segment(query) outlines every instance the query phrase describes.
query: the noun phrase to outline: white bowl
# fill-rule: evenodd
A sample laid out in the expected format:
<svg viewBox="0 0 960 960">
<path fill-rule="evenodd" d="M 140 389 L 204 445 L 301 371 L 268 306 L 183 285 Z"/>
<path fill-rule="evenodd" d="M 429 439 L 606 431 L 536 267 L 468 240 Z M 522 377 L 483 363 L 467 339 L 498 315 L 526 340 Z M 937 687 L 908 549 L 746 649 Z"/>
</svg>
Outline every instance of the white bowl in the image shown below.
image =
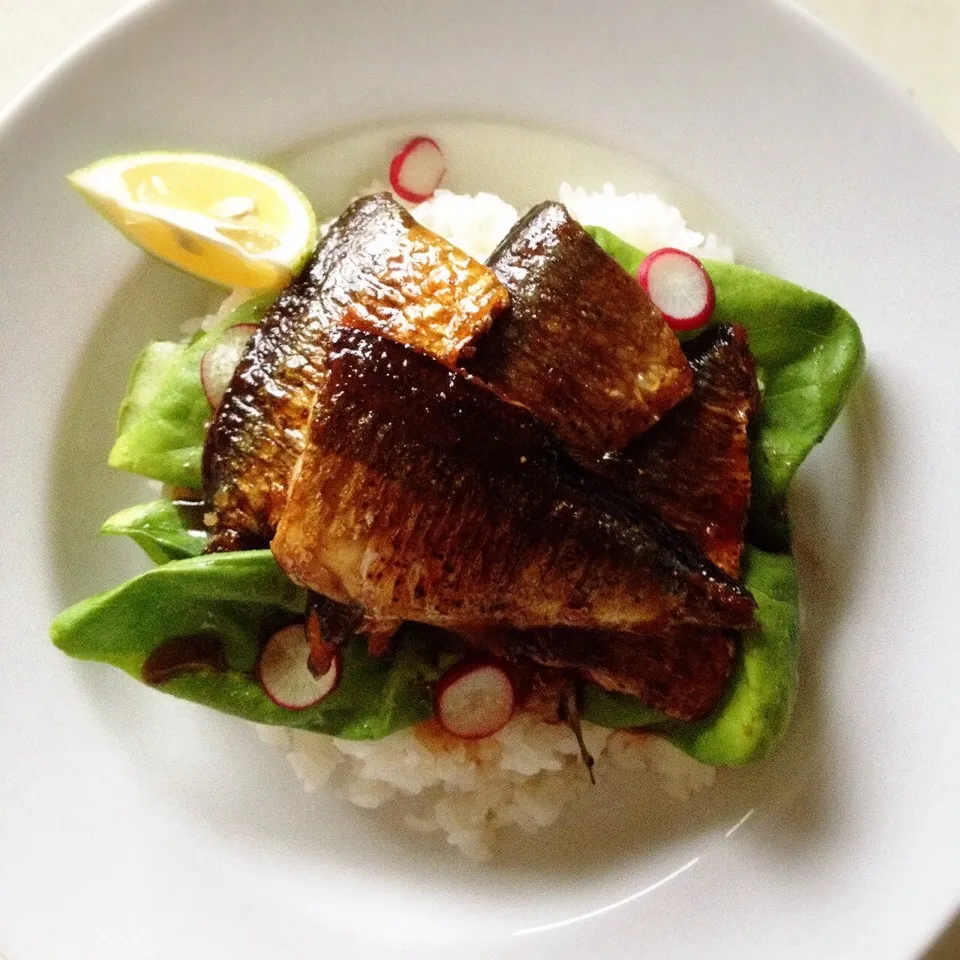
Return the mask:
<svg viewBox="0 0 960 960">
<path fill-rule="evenodd" d="M 924 948 L 960 900 L 960 764 L 956 763 L 957 579 L 958 340 L 960 159 L 894 90 L 793 7 L 765 1 L 451 3 L 435 0 L 340 4 L 287 0 L 169 0 L 145 6 L 115 24 L 56 70 L 0 123 L 0 291 L 4 344 L 0 390 L 5 522 L 2 561 L 0 949 L 12 958 L 413 956 L 506 957 L 906 957 Z M 795 497 L 805 616 L 804 676 L 795 724 L 779 754 L 689 807 L 651 811 L 629 792 L 607 786 L 543 839 L 518 843 L 491 865 L 477 866 L 332 798 L 303 795 L 281 759 L 251 737 L 246 725 L 141 688 L 101 666 L 71 663 L 45 640 L 50 617 L 67 602 L 118 581 L 137 564 L 133 550 L 95 538 L 100 519 L 142 491 L 103 465 L 127 366 L 139 344 L 176 326 L 205 296 L 203 288 L 143 259 L 85 210 L 63 183 L 65 173 L 102 155 L 151 147 L 190 148 L 263 158 L 348 127 L 393 120 L 411 131 L 452 118 L 474 118 L 563 131 L 592 144 L 563 161 L 588 179 L 600 145 L 638 158 L 621 173 L 689 202 L 755 262 L 838 299 L 860 320 L 868 350 L 868 370 L 845 416 L 800 474 Z M 557 171 L 530 155 L 527 180 L 514 133 L 493 134 L 483 155 L 463 159 L 458 186 L 536 195 Z M 302 151 L 286 162 L 334 207 L 356 187 Z"/>
</svg>

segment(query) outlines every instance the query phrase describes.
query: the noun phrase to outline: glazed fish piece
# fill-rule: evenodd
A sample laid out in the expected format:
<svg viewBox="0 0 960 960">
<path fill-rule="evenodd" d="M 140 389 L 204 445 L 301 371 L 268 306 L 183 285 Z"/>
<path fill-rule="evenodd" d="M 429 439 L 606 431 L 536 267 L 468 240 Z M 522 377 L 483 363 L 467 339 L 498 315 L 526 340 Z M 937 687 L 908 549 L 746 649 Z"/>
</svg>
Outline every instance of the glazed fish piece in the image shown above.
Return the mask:
<svg viewBox="0 0 960 960">
<path fill-rule="evenodd" d="M 634 437 L 648 429 L 692 390 L 692 373 L 678 341 L 643 289 L 586 233 L 561 204 L 548 202 L 534 208 L 516 224 L 487 262 L 511 294 L 511 307 L 479 342 L 476 354 L 465 368 L 544 420 L 569 448 L 597 456 L 622 448 Z"/>
<path fill-rule="evenodd" d="M 645 508 L 655 513 L 667 524 L 687 535 L 711 561 L 731 576 L 739 576 L 751 487 L 749 425 L 759 403 L 754 360 L 749 350 L 744 329 L 726 325 L 709 330 L 685 346 L 694 374 L 694 391 L 661 423 L 633 442 L 620 455 L 604 457 L 594 468 L 620 485 Z"/>
<path fill-rule="evenodd" d="M 491 271 L 441 238 L 419 225 L 386 193 L 359 199 L 333 224 L 300 276 L 282 293 L 257 332 L 240 363 L 208 433 L 204 455 L 204 477 L 207 502 L 216 519 L 214 548 L 229 549 L 267 541 L 272 535 L 285 503 L 290 473 L 303 447 L 308 416 L 323 374 L 330 332 L 341 325 L 367 329 L 417 345 L 450 366 L 469 353 L 473 342 L 508 303 L 509 295 Z"/>
<path fill-rule="evenodd" d="M 463 372 L 449 370 L 421 352 L 363 331 L 341 330 L 333 334 L 327 374 L 311 418 L 309 442 L 298 464 L 272 549 L 281 566 L 295 581 L 338 602 L 356 602 L 369 616 L 419 621 L 458 631 L 496 624 L 518 628 L 563 626 L 646 632 L 686 624 L 736 628 L 752 623 L 754 602 L 746 589 L 699 555 L 683 538 L 569 460 L 540 422 Z"/>
<path fill-rule="evenodd" d="M 729 326 L 710 329 L 683 347 L 694 372 L 694 390 L 665 419 L 618 454 L 588 465 L 620 484 L 638 503 L 693 540 L 705 556 L 732 577 L 739 577 L 751 483 L 748 426 L 759 405 L 754 363 L 743 329 Z M 607 689 L 635 696 L 652 707 L 680 720 L 696 720 L 707 714 L 720 699 L 734 662 L 737 638 L 734 632 L 719 630 L 674 630 L 658 636 L 551 630 L 547 632 L 512 632 L 501 640 L 506 655 L 529 656 L 558 667 L 576 668 L 580 676 Z"/>
<path fill-rule="evenodd" d="M 712 710 L 721 697 L 732 669 L 736 648 L 736 634 L 731 631 L 682 628 L 651 635 L 555 628 L 550 630 L 508 631 L 498 637 L 490 636 L 478 644 L 511 659 L 526 658 L 547 666 L 569 670 L 605 689 L 630 695 L 673 718 L 686 721 L 700 719 Z"/>
<path fill-rule="evenodd" d="M 737 647 L 737 633 L 733 631 L 685 629 L 667 632 L 656 636 L 618 634 L 603 638 L 604 657 L 587 657 L 580 672 L 587 679 L 606 689 L 635 696 L 648 705 L 675 719 L 686 721 L 698 720 L 710 713 L 721 699 L 732 670 Z"/>
</svg>

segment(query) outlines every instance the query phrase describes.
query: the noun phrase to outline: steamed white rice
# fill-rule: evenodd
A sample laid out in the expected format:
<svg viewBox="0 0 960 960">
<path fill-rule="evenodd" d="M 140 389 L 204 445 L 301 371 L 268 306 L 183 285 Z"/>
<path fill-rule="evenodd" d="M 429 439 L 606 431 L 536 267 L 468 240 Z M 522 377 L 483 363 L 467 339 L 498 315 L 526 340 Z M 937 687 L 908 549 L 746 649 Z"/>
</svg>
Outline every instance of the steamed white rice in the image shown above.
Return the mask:
<svg viewBox="0 0 960 960">
<path fill-rule="evenodd" d="M 358 807 L 373 810 L 404 800 L 404 823 L 418 832 L 443 834 L 446 840 L 469 858 L 483 860 L 493 856 L 497 834 L 506 827 L 535 832 L 555 823 L 565 806 L 591 789 L 575 738 L 566 725 L 546 723 L 520 713 L 499 733 L 483 740 L 470 742 L 427 736 L 415 729 L 401 730 L 379 741 L 353 741 L 281 727 L 258 726 L 262 740 L 283 751 L 307 793 L 329 788 Z M 661 738 L 583 724 L 583 739 L 596 761 L 594 769 L 598 780 L 608 776 L 616 768 L 631 771 L 633 776 L 656 784 L 668 797 L 682 801 L 713 784 L 716 770 L 692 759 Z"/>
<path fill-rule="evenodd" d="M 372 810 L 404 798 L 406 823 L 414 830 L 440 833 L 466 856 L 482 860 L 492 855 L 497 834 L 506 827 L 534 831 L 553 825 L 566 805 L 591 788 L 574 737 L 566 725 L 552 725 L 521 714 L 493 737 L 470 743 L 427 736 L 425 730 L 404 730 L 378 741 L 352 741 L 280 727 L 257 727 L 262 740 L 282 750 L 307 792 L 331 788 L 355 805 Z M 563 183 L 557 197 L 581 223 L 605 227 L 629 243 L 646 250 L 672 245 L 704 258 L 733 261 L 732 251 L 711 235 L 706 236 L 688 227 L 679 211 L 652 194 L 617 194 L 610 183 L 594 193 Z M 668 797 L 681 801 L 714 783 L 715 769 L 698 763 L 659 737 L 612 731 L 589 724 L 582 725 L 586 745 L 595 758 L 597 778 L 616 767 L 633 771 L 637 779 L 653 780 Z M 471 197 L 439 189 L 433 198 L 411 210 L 417 220 L 480 260 L 485 260 L 517 219 L 518 211 L 496 195 L 483 192 Z M 244 299 L 240 292 L 230 299 L 231 309 Z"/>
</svg>

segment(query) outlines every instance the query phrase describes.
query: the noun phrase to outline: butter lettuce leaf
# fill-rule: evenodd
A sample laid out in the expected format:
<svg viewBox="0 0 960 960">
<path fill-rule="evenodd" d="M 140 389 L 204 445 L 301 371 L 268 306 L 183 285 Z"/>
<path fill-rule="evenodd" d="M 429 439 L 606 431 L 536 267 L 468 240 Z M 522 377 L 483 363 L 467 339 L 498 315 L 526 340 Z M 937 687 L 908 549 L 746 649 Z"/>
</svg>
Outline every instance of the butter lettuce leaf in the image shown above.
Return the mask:
<svg viewBox="0 0 960 960">
<path fill-rule="evenodd" d="M 757 602 L 756 627 L 742 633 L 737 661 L 724 698 L 706 720 L 678 726 L 668 734 L 674 743 L 702 762 L 715 765 L 741 765 L 766 756 L 781 738 L 791 716 L 797 689 L 799 645 L 799 608 L 795 565 L 791 555 L 766 553 L 749 547 L 745 556 L 744 577 Z"/>
<path fill-rule="evenodd" d="M 742 765 L 765 756 L 779 740 L 791 716 L 796 691 L 799 638 L 797 585 L 794 560 L 787 554 L 772 554 L 748 546 L 744 560 L 744 578 L 757 602 L 756 627 L 742 634 L 736 663 L 723 700 L 707 719 L 693 723 L 680 723 L 650 708 L 636 698 L 587 686 L 584 703 L 584 720 L 614 728 L 635 727 L 658 730 L 680 748 L 703 763 L 725 766 Z"/>
<path fill-rule="evenodd" d="M 118 435 L 109 456 L 110 466 L 172 485 L 198 489 L 202 486 L 201 463 L 206 425 L 213 413 L 203 389 L 200 370 L 203 354 L 215 344 L 227 329 L 240 323 L 259 323 L 271 301 L 272 297 L 259 297 L 245 303 L 187 343 L 155 342 L 148 345 L 135 362 L 118 418 Z"/>
<path fill-rule="evenodd" d="M 789 523 L 786 510 L 787 491 L 795 473 L 812 448 L 821 441 L 838 416 L 859 375 L 865 358 L 860 329 L 846 310 L 824 296 L 746 266 L 707 260 L 703 262 L 715 286 L 716 304 L 711 324 L 740 324 L 747 332 L 750 349 L 756 361 L 764 400 L 753 428 L 752 467 L 753 482 L 750 536 L 757 544 L 777 551 L 789 546 Z M 634 275 L 645 254 L 602 228 L 587 227 L 589 233 L 627 271 Z"/>
<path fill-rule="evenodd" d="M 739 765 L 764 757 L 779 740 L 789 721 L 796 692 L 799 643 L 799 609 L 795 565 L 788 552 L 790 535 L 786 505 L 789 486 L 801 463 L 834 423 L 858 378 L 865 360 L 861 331 L 847 311 L 827 298 L 781 279 L 741 265 L 704 260 L 717 294 L 712 324 L 738 324 L 746 329 L 762 390 L 762 405 L 754 424 L 751 469 L 753 488 L 748 538 L 756 544 L 785 552 L 771 553 L 748 545 L 744 559 L 744 580 L 757 602 L 756 627 L 742 634 L 736 665 L 724 699 L 705 721 L 678 724 L 635 699 L 588 687 L 585 703 L 585 718 L 605 726 L 656 728 L 687 753 L 708 764 Z M 603 229 L 588 227 L 597 242 L 632 275 L 646 254 Z"/>
<path fill-rule="evenodd" d="M 269 699 L 256 679 L 255 668 L 262 645 L 276 629 L 303 618 L 306 595 L 285 576 L 268 550 L 213 554 L 167 562 L 109 591 L 82 601 L 60 614 L 51 625 L 51 639 L 61 650 L 75 658 L 110 663 L 142 681 L 144 662 L 155 649 L 170 639 L 195 635 L 216 636 L 222 641 L 227 663 L 226 672 L 199 671 L 184 673 L 158 685 L 158 689 L 259 723 L 283 725 L 355 739 L 376 739 L 425 719 L 432 713 L 429 683 L 437 677 L 438 667 L 421 649 L 417 636 L 401 644 L 397 656 L 376 658 L 367 654 L 365 641 L 355 637 L 345 651 L 342 677 L 336 691 L 319 703 L 302 710 L 287 710 Z"/>
<path fill-rule="evenodd" d="M 204 531 L 192 528 L 185 519 L 184 511 L 170 500 L 162 498 L 155 501 L 127 508 L 111 516 L 100 529 L 103 535 L 125 535 L 133 539 L 156 564 L 162 564 L 174 559 L 183 559 L 201 554 L 208 538 Z"/>
</svg>

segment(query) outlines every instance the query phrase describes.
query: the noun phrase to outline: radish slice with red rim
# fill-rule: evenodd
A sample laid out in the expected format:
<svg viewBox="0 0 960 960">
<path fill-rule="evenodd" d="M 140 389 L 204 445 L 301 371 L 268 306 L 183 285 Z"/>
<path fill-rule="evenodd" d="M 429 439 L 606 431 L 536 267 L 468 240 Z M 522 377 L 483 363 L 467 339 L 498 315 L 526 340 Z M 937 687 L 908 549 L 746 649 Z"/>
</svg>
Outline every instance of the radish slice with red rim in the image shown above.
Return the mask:
<svg viewBox="0 0 960 960">
<path fill-rule="evenodd" d="M 334 653 L 328 671 L 318 677 L 310 667 L 310 647 L 304 625 L 297 623 L 279 630 L 271 636 L 262 650 L 258 663 L 257 671 L 260 684 L 273 702 L 286 709 L 298 710 L 313 706 L 335 691 L 339 682 L 342 669 L 342 661 L 339 651 Z"/>
<path fill-rule="evenodd" d="M 418 204 L 429 199 L 440 185 L 446 172 L 445 159 L 437 142 L 430 137 L 419 136 L 409 140 L 392 159 L 389 176 L 391 188 L 395 194 L 408 203 Z"/>
<path fill-rule="evenodd" d="M 241 323 L 228 328 L 222 335 L 218 342 L 204 353 L 201 359 L 201 381 L 206 398 L 214 410 L 219 406 L 252 334 L 257 330 L 257 324 Z"/>
<path fill-rule="evenodd" d="M 516 704 L 516 691 L 511 668 L 503 662 L 488 656 L 468 657 L 454 665 L 441 676 L 434 688 L 434 704 L 436 716 L 445 731 L 460 738 L 477 739 L 489 736 L 499 731 L 511 720 Z"/>
<path fill-rule="evenodd" d="M 667 324 L 675 331 L 688 331 L 704 325 L 711 317 L 715 304 L 715 293 L 712 281 L 700 260 L 688 252 L 674 248 L 665 247 L 651 252 L 640 264 L 637 274 L 638 281 L 662 313 Z"/>
</svg>

